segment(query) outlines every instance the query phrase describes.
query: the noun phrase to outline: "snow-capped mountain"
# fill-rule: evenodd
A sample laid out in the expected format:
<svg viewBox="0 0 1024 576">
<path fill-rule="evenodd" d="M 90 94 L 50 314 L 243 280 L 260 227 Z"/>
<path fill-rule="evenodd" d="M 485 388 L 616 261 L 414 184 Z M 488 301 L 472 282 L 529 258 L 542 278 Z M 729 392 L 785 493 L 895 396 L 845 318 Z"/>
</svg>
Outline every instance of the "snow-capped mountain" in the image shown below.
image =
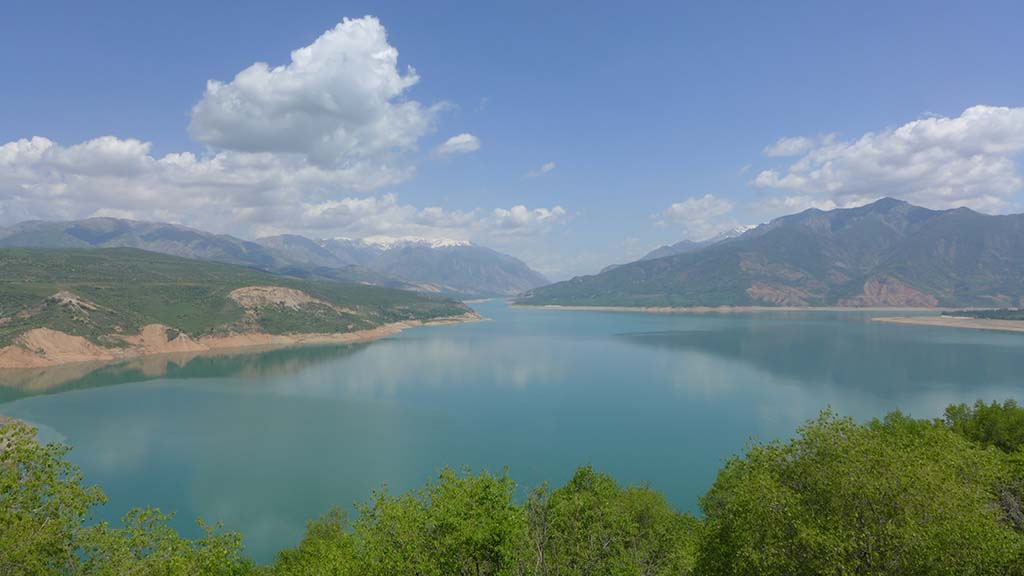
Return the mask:
<svg viewBox="0 0 1024 576">
<path fill-rule="evenodd" d="M 690 252 L 728 240 L 742 236 L 744 233 L 757 227 L 757 225 L 740 225 L 703 240 L 696 241 L 690 240 L 683 240 L 671 245 L 662 246 L 650 252 L 639 260 L 648 260 Z"/>
<path fill-rule="evenodd" d="M 190 258 L 229 263 L 293 276 L 319 278 L 473 297 L 512 295 L 546 284 L 547 280 L 518 259 L 463 240 L 376 236 L 359 239 L 338 238 L 314 240 L 298 235 L 280 235 L 252 241 L 166 223 L 107 218 L 93 218 L 84 220 L 61 222 L 31 221 L 0 229 L 0 247 L 96 248 L 129 247 Z"/>
<path fill-rule="evenodd" d="M 434 239 L 412 236 L 393 237 L 389 236 L 378 235 L 360 239 L 355 241 L 379 247 L 385 250 L 389 250 L 398 247 L 411 245 L 426 246 L 433 248 L 447 248 L 461 246 L 472 246 L 471 242 L 464 240 L 448 239 L 444 238 Z M 336 238 L 336 240 L 353 240 L 346 238 Z"/>
<path fill-rule="evenodd" d="M 299 236 L 286 235 L 258 239 L 258 243 L 284 253 L 291 259 L 311 265 L 331 267 L 358 266 L 431 290 L 437 290 L 475 297 L 511 295 L 546 284 L 548 280 L 516 258 L 463 240 L 410 237 L 373 236 L 359 239 L 342 237 L 314 240 Z"/>
</svg>

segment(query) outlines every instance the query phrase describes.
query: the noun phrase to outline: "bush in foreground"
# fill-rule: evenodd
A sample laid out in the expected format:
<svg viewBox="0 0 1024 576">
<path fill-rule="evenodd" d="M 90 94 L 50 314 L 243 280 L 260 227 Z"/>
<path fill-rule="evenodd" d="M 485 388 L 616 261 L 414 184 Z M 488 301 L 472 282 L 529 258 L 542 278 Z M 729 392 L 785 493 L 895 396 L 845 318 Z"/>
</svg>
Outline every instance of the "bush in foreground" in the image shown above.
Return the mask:
<svg viewBox="0 0 1024 576">
<path fill-rule="evenodd" d="M 620 487 L 611 477 L 582 466 L 567 484 L 552 491 L 542 486 L 521 499 L 509 475 L 445 471 L 421 489 L 398 495 L 378 490 L 351 523 L 339 509 L 309 523 L 305 538 L 295 548 L 282 551 L 272 566 L 256 567 L 242 556 L 241 536 L 203 525 L 204 537 L 184 539 L 166 525 L 169 517 L 156 510 L 134 510 L 125 517 L 120 528 L 90 523 L 90 509 L 106 501 L 100 489 L 83 486 L 80 471 L 65 460 L 66 447 L 38 445 L 30 428 L 20 424 L 0 424 L 0 576 L 48 574 L 85 575 L 313 575 L 532 576 L 739 574 L 1024 574 L 1024 451 L 1017 439 L 1020 408 L 1009 402 L 1000 405 L 950 406 L 944 420 L 914 420 L 898 413 L 862 425 L 827 412 L 802 427 L 793 441 L 751 445 L 743 455 L 730 459 L 701 503 L 704 519 L 676 512 L 660 494 L 644 486 Z"/>
<path fill-rule="evenodd" d="M 933 423 L 909 419 L 897 413 L 865 425 L 827 414 L 801 428 L 797 438 L 789 442 L 754 446 L 744 456 L 729 461 L 703 501 L 707 534 L 698 555 L 701 574 L 1024 574 L 1024 536 L 1000 504 L 1001 491 L 1022 476 L 1003 453 L 974 445 L 967 439 Z"/>
</svg>

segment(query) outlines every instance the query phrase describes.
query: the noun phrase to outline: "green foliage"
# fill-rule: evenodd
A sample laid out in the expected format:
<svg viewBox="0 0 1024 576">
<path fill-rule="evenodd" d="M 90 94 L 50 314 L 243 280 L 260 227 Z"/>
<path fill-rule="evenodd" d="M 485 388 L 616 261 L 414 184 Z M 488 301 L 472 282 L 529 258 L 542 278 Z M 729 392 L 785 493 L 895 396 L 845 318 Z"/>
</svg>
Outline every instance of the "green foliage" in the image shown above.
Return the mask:
<svg viewBox="0 0 1024 576">
<path fill-rule="evenodd" d="M 621 488 L 609 477 L 584 466 L 566 486 L 549 493 L 544 487 L 534 491 L 523 505 L 514 503 L 514 483 L 506 476 L 443 471 L 438 480 L 419 490 L 396 496 L 377 491 L 371 503 L 359 507 L 359 519 L 350 527 L 338 511 L 309 525 L 306 536 L 296 549 L 281 552 L 273 572 L 283 576 L 304 574 L 532 575 L 563 575 L 610 574 L 632 575 L 691 574 L 698 540 L 699 521 L 673 511 L 662 495 L 643 487 Z"/>
<path fill-rule="evenodd" d="M 395 497 L 382 490 L 375 494 L 372 503 L 360 507 L 354 533 L 358 546 L 364 575 L 407 574 L 440 575 L 504 575 L 517 573 L 517 552 L 523 548 L 526 540 L 526 521 L 522 508 L 513 503 L 515 485 L 507 475 L 495 476 L 487 473 L 472 475 L 467 472 L 460 475 L 447 468 L 440 475 L 437 481 L 429 483 L 425 488 Z"/>
<path fill-rule="evenodd" d="M 46 327 L 82 337 L 109 347 L 124 344 L 114 334 L 136 334 L 145 324 L 160 323 L 194 337 L 231 331 L 257 331 L 275 334 L 321 332 L 348 332 L 406 320 L 427 320 L 466 313 L 470 310 L 460 302 L 393 289 L 329 281 L 303 280 L 227 264 L 199 261 L 132 249 L 121 248 L 84 250 L 0 249 L 0 329 L 0 347 L 30 328 Z M 275 286 L 300 290 L 328 304 L 310 303 L 295 308 L 268 306 L 250 315 L 228 296 L 235 289 L 249 286 Z M 95 306 L 68 305 L 50 297 L 61 291 L 69 292 Z"/>
<path fill-rule="evenodd" d="M 122 519 L 123 528 L 112 528 L 106 523 L 84 529 L 81 539 L 83 563 L 82 574 L 90 576 L 119 576 L 125 574 L 172 576 L 188 576 L 199 574 L 214 576 L 232 576 L 248 574 L 255 570 L 251 563 L 241 558 L 241 536 L 233 533 L 217 533 L 216 529 L 198 521 L 205 535 L 197 540 L 184 539 L 166 524 L 174 516 L 163 514 L 157 509 L 134 509 Z"/>
<path fill-rule="evenodd" d="M 295 549 L 288 549 L 280 552 L 271 572 L 278 576 L 358 576 L 363 574 L 354 536 L 349 533 L 349 527 L 342 511 L 334 509 L 323 517 L 308 523 L 305 537 Z"/>
<path fill-rule="evenodd" d="M 706 536 L 699 554 L 699 572 L 717 574 L 1015 574 L 1024 569 L 1024 536 L 1012 523 L 999 503 L 1001 489 L 1012 483 L 1015 472 L 1001 453 L 976 447 L 967 440 L 932 422 L 911 420 L 897 413 L 863 426 L 827 413 L 799 430 L 799 436 L 790 442 L 751 446 L 744 457 L 730 460 L 701 504 L 706 516 Z"/>
<path fill-rule="evenodd" d="M 171 517 L 153 509 L 131 510 L 117 528 L 104 523 L 89 526 L 90 509 L 106 500 L 98 489 L 83 487 L 80 471 L 65 461 L 66 447 L 38 444 L 30 427 L 15 423 L 0 424 L 0 576 L 63 574 L 72 576 L 177 575 L 380 576 L 396 574 L 425 576 L 752 575 L 1024 574 L 1024 452 L 1008 441 L 1021 410 L 1011 402 L 948 407 L 945 420 L 914 420 L 897 412 L 863 425 L 827 412 L 800 428 L 792 441 L 753 445 L 727 463 L 702 501 L 703 520 L 674 511 L 662 495 L 644 486 L 621 487 L 611 477 L 582 466 L 564 486 L 551 490 L 541 486 L 520 501 L 510 476 L 447 470 L 420 489 L 393 496 L 384 488 L 358 509 L 358 518 L 351 524 L 339 509 L 309 523 L 299 546 L 281 552 L 272 566 L 258 568 L 242 556 L 241 536 L 199 523 L 205 534 L 197 539 L 183 538 L 167 525 Z"/>
<path fill-rule="evenodd" d="M 97 487 L 83 487 L 81 471 L 63 459 L 69 448 L 52 444 L 41 446 L 35 440 L 35 431 L 22 423 L 0 421 L 0 576 L 30 576 L 63 572 L 77 567 L 81 524 L 89 518 L 89 510 L 95 505 L 105 502 L 105 495 Z"/>
<path fill-rule="evenodd" d="M 57 445 L 40 445 L 35 438 L 35 430 L 20 422 L 0 422 L 0 576 L 35 576 L 47 574 L 62 574 L 72 576 L 118 576 L 128 574 L 142 576 L 191 576 L 197 574 L 220 576 L 239 576 L 253 572 L 253 565 L 241 557 L 241 537 L 236 534 L 221 534 L 200 522 L 206 535 L 196 541 L 183 538 L 165 524 L 170 517 L 152 509 L 130 511 L 123 519 L 124 527 L 115 529 L 104 523 L 86 527 L 93 506 L 105 503 L 105 495 L 97 487 L 83 487 L 81 471 L 63 459 L 69 448 Z"/>
<path fill-rule="evenodd" d="M 596 473 L 590 466 L 579 468 L 567 485 L 554 491 L 548 496 L 544 490 L 535 491 L 529 502 L 531 540 L 534 545 L 536 574 L 581 575 L 607 573 L 634 575 L 691 574 L 697 545 L 698 523 L 696 519 L 673 511 L 662 495 L 642 486 L 623 489 L 608 475 Z"/>
<path fill-rule="evenodd" d="M 1024 447 L 1024 408 L 1017 405 L 1016 401 L 1010 399 L 1001 404 L 994 402 L 987 405 L 979 399 L 972 408 L 965 404 L 951 405 L 945 410 L 945 423 L 950 429 L 983 446 L 994 446 L 1006 452 L 1013 452 Z"/>
</svg>

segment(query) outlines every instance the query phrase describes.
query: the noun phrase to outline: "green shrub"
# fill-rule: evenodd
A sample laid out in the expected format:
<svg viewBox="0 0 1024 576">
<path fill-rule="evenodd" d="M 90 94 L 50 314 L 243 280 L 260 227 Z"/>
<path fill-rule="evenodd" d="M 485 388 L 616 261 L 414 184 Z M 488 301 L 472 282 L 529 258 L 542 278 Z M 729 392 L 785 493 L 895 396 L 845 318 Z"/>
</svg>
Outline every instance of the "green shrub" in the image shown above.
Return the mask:
<svg viewBox="0 0 1024 576">
<path fill-rule="evenodd" d="M 931 422 L 912 420 L 897 413 L 863 426 L 827 413 L 800 429 L 798 437 L 789 442 L 752 446 L 744 456 L 730 460 L 701 504 L 706 516 L 706 536 L 699 553 L 699 572 L 710 574 L 1020 574 L 1024 565 L 1024 537 L 999 504 L 1001 489 L 1013 483 L 1018 472 L 1001 452 L 977 447 L 965 438 Z"/>
</svg>

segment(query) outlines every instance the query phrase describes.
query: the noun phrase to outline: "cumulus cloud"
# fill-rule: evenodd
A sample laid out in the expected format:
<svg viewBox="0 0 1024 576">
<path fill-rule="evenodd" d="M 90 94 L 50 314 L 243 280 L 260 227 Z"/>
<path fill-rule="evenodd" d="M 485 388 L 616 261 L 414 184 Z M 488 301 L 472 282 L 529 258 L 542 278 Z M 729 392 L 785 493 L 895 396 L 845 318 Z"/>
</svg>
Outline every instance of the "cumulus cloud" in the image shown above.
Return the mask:
<svg viewBox="0 0 1024 576">
<path fill-rule="evenodd" d="M 527 173 L 526 176 L 529 178 L 534 178 L 548 173 L 552 171 L 556 168 L 556 162 L 550 161 L 545 163 L 539 167 Z"/>
<path fill-rule="evenodd" d="M 363 193 L 410 178 L 411 169 L 401 169 L 365 160 L 328 170 L 295 156 L 224 151 L 204 158 L 190 153 L 172 153 L 159 158 L 150 155 L 150 143 L 107 136 L 65 147 L 41 136 L 0 144 L 0 220 L 7 223 L 28 218 L 75 218 L 97 214 L 116 214 L 133 217 L 187 222 L 217 229 L 282 217 L 288 207 L 318 201 L 342 191 Z"/>
<path fill-rule="evenodd" d="M 537 236 L 548 232 L 553 226 L 569 222 L 570 216 L 562 206 L 530 209 L 522 205 L 498 209 L 448 210 L 439 206 L 420 208 L 407 204 L 402 204 L 393 193 L 376 196 L 361 198 L 350 197 L 306 206 L 296 222 L 302 230 L 317 230 L 329 235 L 339 235 L 352 237 L 383 236 L 417 236 L 427 238 L 473 239 L 480 241 L 502 239 L 512 236 Z M 281 232 L 286 230 L 266 231 Z"/>
<path fill-rule="evenodd" d="M 30 219 L 69 219 L 103 216 L 182 223 L 204 229 L 251 237 L 288 232 L 322 236 L 361 237 L 379 235 L 462 239 L 502 245 L 516 252 L 571 218 L 562 207 L 449 209 L 441 206 L 415 206 L 379 190 L 411 179 L 415 170 L 402 151 L 416 147 L 422 136 L 432 128 L 438 107 L 428 107 L 408 99 L 406 91 L 419 80 L 414 70 L 398 71 L 396 50 L 387 43 L 385 30 L 374 17 L 344 21 L 306 47 L 293 51 L 290 64 L 272 68 L 259 62 L 242 71 L 230 83 L 211 81 L 193 112 L 189 130 L 194 139 L 208 146 L 203 154 L 185 152 L 154 156 L 150 142 L 107 135 L 68 146 L 40 136 L 0 144 L 0 226 Z M 481 142 L 472 134 L 459 134 L 442 145 L 445 155 L 475 151 Z"/>
<path fill-rule="evenodd" d="M 289 155 L 224 152 L 202 159 L 190 153 L 172 154 L 157 158 L 149 154 L 150 143 L 104 136 L 69 148 L 39 137 L 11 142 L 0 147 L 0 224 L 34 218 L 63 219 L 102 216 L 182 222 L 193 226 L 256 236 L 286 232 L 360 237 L 374 235 L 416 235 L 430 238 L 487 239 L 500 236 L 545 234 L 553 225 L 568 222 L 568 213 L 561 207 L 529 209 L 522 205 L 506 209 L 447 210 L 439 206 L 418 207 L 400 202 L 394 194 L 337 197 L 337 190 L 365 191 L 404 180 L 411 174 L 358 163 L 345 168 L 325 169 Z"/>
<path fill-rule="evenodd" d="M 492 214 L 485 221 L 494 234 L 509 234 L 513 235 L 534 234 L 548 230 L 551 226 L 567 222 L 571 215 L 562 207 L 557 205 L 550 209 L 544 208 L 529 209 L 523 205 L 516 205 L 509 209 L 500 208 L 493 210 Z"/>
<path fill-rule="evenodd" d="M 432 128 L 439 106 L 428 106 L 402 97 L 420 79 L 414 69 L 398 70 L 398 49 L 388 44 L 386 30 L 376 18 L 368 16 L 360 19 L 346 19 L 308 45 L 292 52 L 290 64 L 274 67 L 258 62 L 241 71 L 229 83 L 211 79 L 202 98 L 193 108 L 189 132 L 194 139 L 219 149 L 257 153 L 298 154 L 311 164 L 323 167 L 337 167 L 392 151 L 413 148 L 419 139 Z"/>
<path fill-rule="evenodd" d="M 699 197 L 695 196 L 673 204 L 664 210 L 651 216 L 656 223 L 663 226 L 671 226 L 681 228 L 685 236 L 690 239 L 699 240 L 711 237 L 720 232 L 737 226 L 735 220 L 727 218 L 733 211 L 734 205 L 731 201 L 708 194 Z"/>
<path fill-rule="evenodd" d="M 781 138 L 773 144 L 766 147 L 763 151 L 764 155 L 771 157 L 777 157 L 794 156 L 802 154 L 808 151 L 816 145 L 815 139 L 801 136 L 799 137 L 785 137 Z"/>
<path fill-rule="evenodd" d="M 841 207 L 845 208 L 854 207 L 859 203 L 840 206 L 830 199 L 804 195 L 789 195 L 767 198 L 758 203 L 755 207 L 758 212 L 766 215 L 769 219 L 777 216 L 791 214 L 814 208 L 826 211 Z"/>
<path fill-rule="evenodd" d="M 468 154 L 479 150 L 481 146 L 481 142 L 479 138 L 469 133 L 461 133 L 448 139 L 434 150 L 434 155 L 438 157 L 447 157 Z"/>
<path fill-rule="evenodd" d="M 752 180 L 755 187 L 786 190 L 798 197 L 813 197 L 842 206 L 859 204 L 885 196 L 893 196 L 927 206 L 942 208 L 966 205 L 980 210 L 1001 211 L 1011 208 L 1024 184 L 1015 160 L 1024 152 L 1024 108 L 973 106 L 957 117 L 927 117 L 891 129 L 866 134 L 850 142 L 828 139 L 818 142 L 784 170 L 764 170 Z"/>
</svg>

